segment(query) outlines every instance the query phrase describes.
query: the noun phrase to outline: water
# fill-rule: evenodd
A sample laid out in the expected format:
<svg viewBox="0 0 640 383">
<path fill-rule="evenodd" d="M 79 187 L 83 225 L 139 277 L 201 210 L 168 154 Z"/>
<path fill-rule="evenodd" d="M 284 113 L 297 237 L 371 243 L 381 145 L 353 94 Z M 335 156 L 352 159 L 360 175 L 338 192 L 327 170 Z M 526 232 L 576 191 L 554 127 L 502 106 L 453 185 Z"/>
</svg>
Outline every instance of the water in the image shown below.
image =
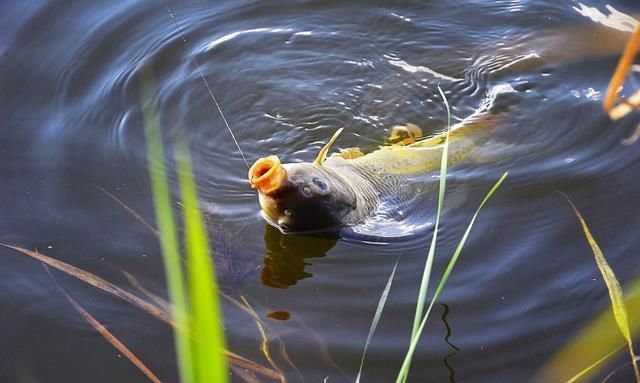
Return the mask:
<svg viewBox="0 0 640 383">
<path fill-rule="evenodd" d="M 135 292 L 121 271 L 131 273 L 145 288 L 166 297 L 160 252 L 154 234 L 98 188 L 104 188 L 153 224 L 153 211 L 147 166 L 145 149 L 138 77 L 141 62 L 152 63 L 164 134 L 168 141 L 184 130 L 191 146 L 200 195 L 206 210 L 223 290 L 235 299 L 243 294 L 286 347 L 295 369 L 273 348 L 275 361 L 291 381 L 353 382 L 373 312 L 394 263 L 400 255 L 397 277 L 365 364 L 365 381 L 384 382 L 393 380 L 406 350 L 420 276 L 430 238 L 428 229 L 389 244 L 371 244 L 352 239 L 284 237 L 262 221 L 254 191 L 247 185 L 246 168 L 192 61 L 197 59 L 249 161 L 274 153 L 285 161 L 310 161 L 338 127 L 346 127 L 337 146 L 372 150 L 382 143 L 392 125 L 410 122 L 437 133 L 447 119 L 435 86 L 442 85 L 458 119 L 478 108 L 493 87 L 510 85 L 516 91 L 496 98 L 496 105 L 507 117 L 487 154 L 500 153 L 483 164 L 468 164 L 452 169 L 452 179 L 465 184 L 467 198 L 445 213 L 434 271 L 438 276 L 482 196 L 505 169 L 512 174 L 481 215 L 430 322 L 415 359 L 411 382 L 525 382 L 590 318 L 606 307 L 609 297 L 572 211 L 557 191 L 567 192 L 583 213 L 623 285 L 638 275 L 638 175 L 640 150 L 618 144 L 634 129 L 638 118 L 611 124 L 601 111 L 601 100 L 626 35 L 600 31 L 589 17 L 589 6 L 607 13 L 603 3 L 570 1 L 362 2 L 315 1 L 267 2 L 172 2 L 177 28 L 163 2 L 68 2 L 44 0 L 0 3 L 0 110 L 2 133 L 0 156 L 0 241 L 39 251 L 92 272 Z M 1 252 L 0 284 L 1 338 L 0 382 L 142 382 L 146 379 L 83 321 L 38 263 L 6 249 Z M 178 381 L 170 328 L 122 302 L 68 276 L 54 272 L 55 280 L 136 353 L 164 382 Z M 229 349 L 267 366 L 259 350 L 261 338 L 251 317 L 225 300 L 224 309 Z M 640 11 L 635 1 L 613 1 L 613 8 L 628 14 Z M 291 315 L 288 321 L 271 320 L 266 314 L 281 311 Z M 611 366 L 627 362 L 620 356 Z"/>
</svg>

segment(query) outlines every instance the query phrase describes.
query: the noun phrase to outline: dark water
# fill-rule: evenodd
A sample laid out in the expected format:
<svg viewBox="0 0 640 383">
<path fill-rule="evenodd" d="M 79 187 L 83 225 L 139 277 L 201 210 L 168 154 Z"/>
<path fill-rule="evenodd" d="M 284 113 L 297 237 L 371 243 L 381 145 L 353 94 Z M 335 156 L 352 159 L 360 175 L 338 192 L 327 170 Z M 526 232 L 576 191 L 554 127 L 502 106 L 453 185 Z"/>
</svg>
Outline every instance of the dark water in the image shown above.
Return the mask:
<svg viewBox="0 0 640 383">
<path fill-rule="evenodd" d="M 192 59 L 197 60 L 250 161 L 275 152 L 285 161 L 309 161 L 337 128 L 346 127 L 338 146 L 375 150 L 395 124 L 411 122 L 435 133 L 447 120 L 436 86 L 444 88 L 457 119 L 471 114 L 497 85 L 514 89 L 496 98 L 494 107 L 507 116 L 487 152 L 501 154 L 486 163 L 452 168 L 452 179 L 465 184 L 467 198 L 445 212 L 434 271 L 439 276 L 480 199 L 505 169 L 512 174 L 483 212 L 432 317 L 416 355 L 410 380 L 416 382 L 526 382 L 582 325 L 608 305 L 608 295 L 573 213 L 556 191 L 567 192 L 582 211 L 623 285 L 638 275 L 640 149 L 618 144 L 637 125 L 637 116 L 614 124 L 601 111 L 601 99 L 627 34 L 611 32 L 577 11 L 594 7 L 608 14 L 603 4 L 592 1 L 479 1 L 381 2 L 298 1 L 280 2 L 173 2 L 177 26 L 161 1 L 116 2 L 8 1 L 0 3 L 0 126 L 2 130 L 0 157 L 0 241 L 37 250 L 97 274 L 135 292 L 120 271 L 131 273 L 144 287 L 166 297 L 161 257 L 155 236 L 97 187 L 102 187 L 152 223 L 153 210 L 148 171 L 146 156 L 139 88 L 140 63 L 152 63 L 164 134 L 168 141 L 184 130 L 192 148 L 200 195 L 207 212 L 221 286 L 231 297 L 245 296 L 274 333 L 280 336 L 295 367 L 288 365 L 273 346 L 274 360 L 292 382 L 346 382 L 354 379 L 373 312 L 392 267 L 400 255 L 396 280 L 365 364 L 364 381 L 392 382 L 406 351 L 420 277 L 430 239 L 430 230 L 420 230 L 404 240 L 383 244 L 281 235 L 263 223 L 255 194 L 248 186 L 244 163 L 213 104 Z M 39 263 L 6 249 L 0 251 L 0 382 L 142 382 L 146 379 L 94 331 L 68 303 Z M 59 272 L 55 280 L 126 344 L 165 382 L 178 381 L 171 329 L 135 308 Z M 229 349 L 267 366 L 260 350 L 260 336 L 252 317 L 223 301 Z M 640 11 L 636 1 L 614 1 L 609 5 L 629 15 Z M 292 315 L 288 321 L 276 321 L 266 316 L 276 310 Z M 622 356 L 610 368 L 626 363 Z"/>
</svg>

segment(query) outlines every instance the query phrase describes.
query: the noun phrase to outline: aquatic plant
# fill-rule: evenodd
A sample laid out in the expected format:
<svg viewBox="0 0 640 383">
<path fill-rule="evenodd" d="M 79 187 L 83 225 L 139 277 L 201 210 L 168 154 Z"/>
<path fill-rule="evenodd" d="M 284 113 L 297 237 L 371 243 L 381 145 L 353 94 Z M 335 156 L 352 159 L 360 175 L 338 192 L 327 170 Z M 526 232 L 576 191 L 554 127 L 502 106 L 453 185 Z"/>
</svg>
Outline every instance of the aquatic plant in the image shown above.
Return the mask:
<svg viewBox="0 0 640 383">
<path fill-rule="evenodd" d="M 168 309 L 170 305 L 161 298 L 144 289 L 138 289 L 150 298 L 153 304 L 96 275 L 64 262 L 58 260 L 40 252 L 31 250 L 22 247 L 1 243 L 0 246 L 6 247 L 31 258 L 75 278 L 116 297 L 143 311 L 162 322 L 171 326 L 176 327 L 176 323 Z M 282 381 L 283 377 L 281 373 L 250 360 L 229 350 L 225 349 L 223 353 L 235 371 L 241 369 L 253 373 L 259 374 L 270 379 Z M 237 304 L 237 300 L 231 298 L 230 303 Z M 137 281 L 131 284 L 135 286 L 140 284 Z M 131 275 L 127 279 L 131 279 Z"/>
<path fill-rule="evenodd" d="M 409 347 L 406 355 L 396 380 L 397 383 L 406 382 L 410 368 L 412 358 L 431 311 L 451 273 L 457 261 L 475 221 L 479 213 L 482 208 L 500 186 L 507 176 L 509 172 L 505 172 L 486 195 L 474 214 L 455 250 L 439 283 L 431 299 L 428 307 L 423 316 L 424 301 L 426 300 L 428 285 L 431 273 L 431 268 L 435 252 L 438 230 L 438 225 L 440 220 L 446 187 L 446 181 L 448 157 L 449 132 L 451 125 L 451 113 L 449 104 L 445 95 L 441 88 L 437 87 L 447 111 L 447 130 L 441 162 L 441 169 L 439 177 L 439 184 L 438 205 L 436 215 L 436 223 L 426 262 L 419 294 Z"/>
<path fill-rule="evenodd" d="M 432 297 L 428 307 L 415 333 L 411 337 L 409 349 L 405 357 L 404 361 L 397 378 L 396 382 L 406 382 L 410 367 L 412 358 L 431 311 L 434 305 L 442 291 L 458 259 L 465 244 L 469 234 L 482 208 L 501 185 L 508 175 L 508 172 L 505 172 L 486 195 L 472 217 L 448 264 L 442 277 Z"/>
<path fill-rule="evenodd" d="M 121 341 L 114 335 L 81 305 L 66 291 L 57 283 L 46 264 L 42 264 L 49 275 L 54 281 L 56 285 L 69 302 L 83 318 L 87 322 L 109 343 L 115 348 L 150 380 L 154 383 L 161 383 L 161 380 Z"/>
<path fill-rule="evenodd" d="M 622 289 L 616 276 L 606 260 L 599 246 L 593 237 L 585 221 L 580 213 L 573 203 L 567 198 L 573 209 L 583 229 L 586 238 L 592 250 L 597 265 L 602 275 L 604 281 L 608 290 L 614 315 L 618 328 L 625 339 L 627 343 L 628 348 L 632 361 L 636 380 L 640 383 L 640 373 L 635 358 L 635 353 L 633 347 L 633 342 L 631 336 L 627 311 L 623 299 Z"/>
<path fill-rule="evenodd" d="M 434 229 L 423 271 L 414 318 L 409 347 L 395 382 L 402 383 L 406 382 L 411 365 L 412 358 L 431 311 L 451 273 L 459 257 L 470 232 L 480 211 L 507 177 L 508 171 L 503 174 L 486 195 L 474 214 L 449 261 L 446 269 L 430 301 L 426 313 L 424 310 L 436 247 L 439 224 L 441 218 L 446 186 L 447 167 L 449 160 L 448 156 L 449 136 L 451 125 L 451 112 L 449 104 L 443 90 L 438 86 L 439 92 L 447 111 L 447 129 L 443 145 L 439 178 L 438 202 Z M 376 309 L 361 358 L 361 362 L 356 381 L 359 382 L 368 346 L 375 331 L 384 307 L 397 267 L 397 262 L 389 278 Z"/>
<path fill-rule="evenodd" d="M 359 383 L 361 377 L 367 350 L 370 343 L 374 334 L 378 324 L 386 302 L 395 274 L 398 265 L 399 259 L 398 259 L 395 264 L 384 289 L 376 309 L 368 335 L 365 344 L 363 352 L 361 358 L 360 365 L 356 379 L 354 383 Z"/>
<path fill-rule="evenodd" d="M 161 135 L 159 114 L 153 100 L 153 75 L 148 64 L 141 72 L 141 86 L 147 150 L 155 208 L 170 297 L 174 307 L 176 346 L 181 379 L 185 383 L 226 382 L 228 379 L 226 361 L 223 356 L 224 344 L 223 321 L 218 300 L 214 266 L 210 256 L 208 239 L 199 207 L 189 150 L 184 140 L 179 140 L 176 146 L 175 157 L 183 206 L 187 272 L 185 277 L 183 268 L 177 233 L 169 191 L 162 139 Z"/>
<path fill-rule="evenodd" d="M 633 347 L 633 335 L 640 332 L 640 323 L 631 324 L 628 318 L 637 317 L 640 313 L 640 277 L 633 281 L 625 297 L 618 279 L 607 261 L 581 213 L 569 198 L 563 194 L 571 206 L 580 224 L 608 291 L 611 303 L 611 307 L 605 310 L 581 330 L 577 335 L 552 357 L 536 375 L 533 382 L 563 381 L 570 383 L 576 382 L 595 373 L 611 357 L 626 347 L 630 354 L 636 380 L 640 383 L 640 377 L 637 365 L 638 358 L 635 354 Z"/>
<path fill-rule="evenodd" d="M 445 95 L 438 85 L 438 90 L 442 98 L 447 111 L 447 130 L 443 147 L 439 180 L 438 200 L 434 230 L 426 261 L 420 286 L 412 330 L 412 339 L 416 336 L 422 316 L 434 257 L 437 240 L 439 226 L 446 187 L 446 180 L 448 160 L 448 153 L 451 123 L 451 114 L 449 105 Z"/>
</svg>

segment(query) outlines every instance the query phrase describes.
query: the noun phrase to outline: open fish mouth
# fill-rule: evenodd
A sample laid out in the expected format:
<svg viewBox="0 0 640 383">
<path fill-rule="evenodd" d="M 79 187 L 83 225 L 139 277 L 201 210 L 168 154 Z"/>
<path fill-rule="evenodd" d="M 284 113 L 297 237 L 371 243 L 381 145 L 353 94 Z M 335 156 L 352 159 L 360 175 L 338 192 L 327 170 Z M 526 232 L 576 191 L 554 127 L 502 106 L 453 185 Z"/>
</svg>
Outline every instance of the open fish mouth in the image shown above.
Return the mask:
<svg viewBox="0 0 640 383">
<path fill-rule="evenodd" d="M 251 167 L 248 175 L 249 181 L 252 187 L 257 189 L 262 193 L 267 195 L 279 189 L 284 183 L 287 177 L 286 172 L 279 159 L 275 154 L 270 156 L 258 159 Z"/>
</svg>

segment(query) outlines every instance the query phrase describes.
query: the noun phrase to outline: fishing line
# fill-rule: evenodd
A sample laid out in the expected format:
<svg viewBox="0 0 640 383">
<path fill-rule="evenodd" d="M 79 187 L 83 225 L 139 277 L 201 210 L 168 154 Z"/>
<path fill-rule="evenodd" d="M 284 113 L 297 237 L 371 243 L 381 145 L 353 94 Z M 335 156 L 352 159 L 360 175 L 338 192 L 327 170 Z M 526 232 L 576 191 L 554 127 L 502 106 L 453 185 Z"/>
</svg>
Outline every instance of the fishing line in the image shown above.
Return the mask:
<svg viewBox="0 0 640 383">
<path fill-rule="evenodd" d="M 250 168 L 245 156 L 223 112 L 212 90 L 207 81 L 195 56 L 192 56 L 191 59 L 198 72 L 204 83 L 217 109 L 233 140 L 241 155 L 244 162 L 248 169 Z M 184 34 L 182 29 L 177 22 L 174 13 L 168 5 L 167 10 L 177 30 L 186 46 L 188 47 L 187 39 Z"/>
</svg>

